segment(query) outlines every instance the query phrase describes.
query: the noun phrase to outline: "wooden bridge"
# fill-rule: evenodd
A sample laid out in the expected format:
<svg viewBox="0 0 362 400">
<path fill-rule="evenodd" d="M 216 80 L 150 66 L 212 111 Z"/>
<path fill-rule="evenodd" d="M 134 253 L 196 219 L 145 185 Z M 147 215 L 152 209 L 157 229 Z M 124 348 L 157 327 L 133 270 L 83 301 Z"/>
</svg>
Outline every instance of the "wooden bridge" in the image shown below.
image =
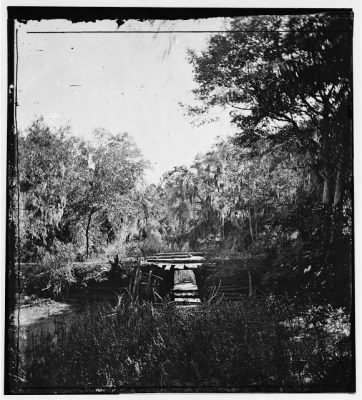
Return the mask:
<svg viewBox="0 0 362 400">
<path fill-rule="evenodd" d="M 157 267 L 164 271 L 173 271 L 173 287 L 171 291 L 174 301 L 181 305 L 188 305 L 200 303 L 200 289 L 197 281 L 201 281 L 201 285 L 205 287 L 205 279 L 208 281 L 206 286 L 217 287 L 217 293 L 222 296 L 225 300 L 238 300 L 246 296 L 250 297 L 254 294 L 256 289 L 253 285 L 251 273 L 250 269 L 246 265 L 248 262 L 239 258 L 235 259 L 211 258 L 205 253 L 197 252 L 179 252 L 177 253 L 160 253 L 146 258 L 144 265 L 148 265 L 153 267 Z M 204 297 L 209 295 L 204 293 Z"/>
<path fill-rule="evenodd" d="M 171 297 L 176 304 L 189 306 L 198 304 L 216 293 L 226 300 L 238 300 L 253 295 L 258 288 L 254 286 L 250 269 L 253 269 L 253 265 L 249 259 L 213 257 L 206 253 L 196 252 L 177 252 L 173 253 L 160 253 L 147 257 L 143 260 L 117 261 L 117 268 L 113 268 L 114 262 L 73 262 L 73 270 L 77 283 L 72 289 L 73 293 L 86 288 L 87 296 L 101 297 L 108 293 L 112 297 L 115 289 L 127 291 L 142 298 L 157 302 L 160 298 Z M 36 272 L 39 266 L 37 263 L 22 263 L 18 281 L 20 290 L 24 290 L 24 284 L 26 277 Z M 95 277 L 89 280 L 89 275 Z M 85 279 L 86 285 L 82 284 Z"/>
<path fill-rule="evenodd" d="M 174 271 L 173 283 L 173 287 L 171 291 L 174 302 L 178 305 L 182 305 L 187 306 L 196 305 L 201 302 L 199 295 L 199 291 L 194 270 L 198 269 L 205 261 L 204 254 L 202 253 L 160 253 L 153 256 L 149 256 L 143 264 L 145 265 L 156 266 L 166 271 Z"/>
</svg>

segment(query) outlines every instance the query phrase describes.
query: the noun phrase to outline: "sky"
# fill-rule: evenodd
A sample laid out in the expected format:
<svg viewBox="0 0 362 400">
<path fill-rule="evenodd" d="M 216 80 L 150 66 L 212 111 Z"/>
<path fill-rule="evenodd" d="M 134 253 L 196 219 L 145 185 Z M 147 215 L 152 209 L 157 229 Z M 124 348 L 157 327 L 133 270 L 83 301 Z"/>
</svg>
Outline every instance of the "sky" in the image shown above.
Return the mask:
<svg viewBox="0 0 362 400">
<path fill-rule="evenodd" d="M 198 153 L 208 151 L 218 136 L 225 137 L 233 132 L 226 113 L 220 112 L 218 121 L 200 126 L 193 125 L 190 117 L 185 116 L 185 111 L 179 103 L 192 104 L 194 98 L 191 90 L 196 87 L 191 64 L 187 60 L 187 48 L 199 51 L 205 49 L 211 33 L 96 33 L 94 31 L 139 31 L 160 29 L 164 31 L 181 30 L 216 30 L 224 28 L 225 20 L 220 17 L 200 20 L 143 22 L 130 20 L 118 28 L 116 21 L 100 21 L 92 23 L 74 23 L 64 20 L 32 22 L 19 25 L 18 40 L 18 128 L 24 131 L 36 117 L 42 115 L 51 126 L 57 127 L 70 123 L 73 135 L 91 139 L 95 129 L 103 128 L 113 133 L 128 132 L 135 140 L 145 157 L 151 164 L 151 169 L 146 174 L 146 182 L 156 184 L 162 174 L 177 165 L 189 165 Z M 31 32 L 86 31 L 90 33 L 31 33 Z"/>
</svg>

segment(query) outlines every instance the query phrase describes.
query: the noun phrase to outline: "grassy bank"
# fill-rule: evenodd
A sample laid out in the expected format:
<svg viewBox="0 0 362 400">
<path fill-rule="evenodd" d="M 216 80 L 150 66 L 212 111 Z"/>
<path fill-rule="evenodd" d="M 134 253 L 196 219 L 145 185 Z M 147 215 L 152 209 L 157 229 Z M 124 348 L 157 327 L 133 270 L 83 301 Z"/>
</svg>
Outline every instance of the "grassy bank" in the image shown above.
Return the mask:
<svg viewBox="0 0 362 400">
<path fill-rule="evenodd" d="M 227 302 L 199 307 L 192 310 L 177 309 L 171 304 L 164 304 L 156 307 L 149 303 L 141 304 L 122 299 L 116 309 L 106 305 L 88 310 L 69 328 L 60 328 L 51 336 L 29 337 L 24 357 L 23 376 L 14 383 L 14 392 L 62 393 L 103 391 L 107 392 L 167 390 L 234 391 L 348 391 L 351 386 L 351 353 L 348 329 L 348 318 L 338 313 L 326 310 L 316 310 L 301 314 L 296 319 L 296 311 L 290 306 L 283 305 L 272 299 L 254 299 L 241 302 Z"/>
</svg>

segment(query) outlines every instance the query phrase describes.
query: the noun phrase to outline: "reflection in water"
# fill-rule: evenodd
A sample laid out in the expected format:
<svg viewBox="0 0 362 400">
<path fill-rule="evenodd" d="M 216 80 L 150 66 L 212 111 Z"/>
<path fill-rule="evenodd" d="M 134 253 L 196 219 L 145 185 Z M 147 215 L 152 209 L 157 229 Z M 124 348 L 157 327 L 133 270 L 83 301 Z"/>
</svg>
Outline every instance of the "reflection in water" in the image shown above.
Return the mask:
<svg viewBox="0 0 362 400">
<path fill-rule="evenodd" d="M 176 270 L 174 273 L 174 285 L 173 290 L 174 300 L 176 304 L 181 305 L 192 305 L 197 304 L 201 302 L 198 292 L 198 287 L 196 281 L 196 277 L 194 271 L 190 270 Z"/>
<path fill-rule="evenodd" d="M 174 281 L 175 285 L 178 284 L 187 283 L 191 283 L 196 285 L 196 278 L 194 272 L 191 270 L 175 270 L 174 275 Z"/>
<path fill-rule="evenodd" d="M 66 302 L 60 302 L 49 299 L 39 299 L 31 304 L 22 306 L 17 309 L 14 319 L 17 329 L 19 347 L 20 363 L 24 365 L 27 363 L 27 356 L 26 352 L 35 346 L 48 342 L 50 337 L 52 344 L 56 345 L 57 339 L 56 332 L 60 332 L 69 329 L 89 307 L 99 306 L 107 302 L 114 301 L 114 293 L 109 291 L 106 293 L 94 293 L 84 290 L 72 294 L 72 298 L 68 298 Z"/>
<path fill-rule="evenodd" d="M 19 351 L 24 363 L 26 347 L 30 344 L 35 345 L 41 343 L 49 335 L 53 337 L 54 342 L 56 342 L 56 337 L 55 332 L 61 328 L 68 329 L 79 314 L 82 313 L 84 308 L 78 304 L 72 304 L 62 303 L 51 300 L 41 300 L 33 304 L 20 307 L 16 312 L 15 319 L 17 327 L 17 331 L 19 340 Z"/>
</svg>

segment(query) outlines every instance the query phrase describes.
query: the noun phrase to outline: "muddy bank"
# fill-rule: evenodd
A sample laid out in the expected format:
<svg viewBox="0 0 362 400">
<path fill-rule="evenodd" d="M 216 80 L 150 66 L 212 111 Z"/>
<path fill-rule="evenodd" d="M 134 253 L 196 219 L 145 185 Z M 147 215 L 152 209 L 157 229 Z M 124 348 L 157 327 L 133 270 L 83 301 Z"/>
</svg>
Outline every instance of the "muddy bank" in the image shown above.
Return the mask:
<svg viewBox="0 0 362 400">
<path fill-rule="evenodd" d="M 15 312 L 15 324 L 21 327 L 30 325 L 38 322 L 42 320 L 68 313 L 73 312 L 72 305 L 66 303 L 60 302 L 50 299 L 39 299 L 29 303 L 20 305 Z"/>
</svg>

